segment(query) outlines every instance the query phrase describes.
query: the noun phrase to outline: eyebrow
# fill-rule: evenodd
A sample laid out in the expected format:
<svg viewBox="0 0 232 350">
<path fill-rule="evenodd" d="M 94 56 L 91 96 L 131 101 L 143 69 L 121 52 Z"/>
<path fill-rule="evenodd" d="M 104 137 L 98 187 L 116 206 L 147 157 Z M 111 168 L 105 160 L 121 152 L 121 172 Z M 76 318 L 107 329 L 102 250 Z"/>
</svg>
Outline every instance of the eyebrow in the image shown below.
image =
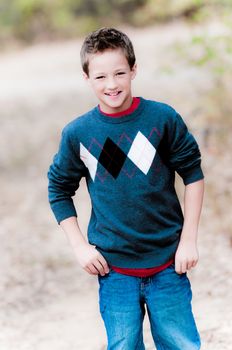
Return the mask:
<svg viewBox="0 0 232 350">
<path fill-rule="evenodd" d="M 107 74 L 103 72 L 96 72 L 98 73 L 93 73 L 94 76 L 103 75 Z"/>
<path fill-rule="evenodd" d="M 104 75 L 107 73 L 103 72 L 97 72 L 92 74 L 95 76 L 102 75 Z M 117 69 L 113 72 L 117 72 L 121 71 L 126 70 L 126 67 L 121 68 L 123 67 Z"/>
</svg>

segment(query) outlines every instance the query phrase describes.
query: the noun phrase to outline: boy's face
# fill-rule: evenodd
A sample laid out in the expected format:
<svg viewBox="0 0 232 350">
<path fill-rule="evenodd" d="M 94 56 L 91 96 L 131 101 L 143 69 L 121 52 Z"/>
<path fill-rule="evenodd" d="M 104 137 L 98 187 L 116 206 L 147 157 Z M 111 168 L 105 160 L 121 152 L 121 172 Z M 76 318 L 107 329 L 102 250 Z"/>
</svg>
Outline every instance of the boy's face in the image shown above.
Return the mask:
<svg viewBox="0 0 232 350">
<path fill-rule="evenodd" d="M 106 113 L 117 113 L 129 108 L 132 102 L 131 81 L 136 76 L 136 65 L 131 69 L 125 56 L 122 50 L 120 49 L 108 49 L 104 51 L 89 55 L 89 77 L 84 73 L 85 80 L 88 80 L 99 101 L 101 110 Z"/>
</svg>

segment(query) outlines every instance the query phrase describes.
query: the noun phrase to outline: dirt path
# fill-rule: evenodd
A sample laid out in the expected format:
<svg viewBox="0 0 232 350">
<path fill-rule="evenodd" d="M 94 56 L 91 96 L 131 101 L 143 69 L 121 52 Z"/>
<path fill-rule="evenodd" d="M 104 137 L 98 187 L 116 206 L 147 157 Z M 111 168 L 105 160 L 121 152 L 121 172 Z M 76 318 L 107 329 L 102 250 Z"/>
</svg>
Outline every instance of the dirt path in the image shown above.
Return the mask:
<svg viewBox="0 0 232 350">
<path fill-rule="evenodd" d="M 3 56 L 0 60 L 0 91 L 1 123 L 0 154 L 1 172 L 0 176 L 2 201 L 0 207 L 1 225 L 0 229 L 1 245 L 0 288 L 0 349 L 9 350 L 105 350 L 106 337 L 102 321 L 99 315 L 97 295 L 98 291 L 97 281 L 95 277 L 87 275 L 77 264 L 70 247 L 62 231 L 57 227 L 47 203 L 46 172 L 52 156 L 56 150 L 61 127 L 72 118 L 94 104 L 95 100 L 81 78 L 78 56 L 80 41 L 37 46 L 20 52 Z M 232 310 L 231 306 L 232 288 L 231 246 L 229 236 L 223 229 L 220 214 L 216 217 L 207 193 L 200 227 L 199 246 L 201 259 L 197 268 L 190 273 L 194 294 L 193 307 L 202 337 L 202 350 L 230 350 L 232 341 Z M 204 72 L 200 73 L 177 64 L 172 76 L 162 73 L 161 66 L 165 66 L 172 58 L 172 53 L 167 57 L 165 53 L 176 38 L 185 42 L 190 34 L 190 29 L 182 23 L 175 23 L 163 27 L 140 30 L 127 30 L 135 43 L 140 71 L 135 84 L 135 93 L 139 94 L 175 105 L 180 112 L 190 115 L 200 91 L 210 89 L 211 79 Z M 221 169 L 231 162 L 230 154 L 221 159 L 221 165 L 217 165 L 213 154 L 209 154 L 204 151 L 203 155 L 206 178 L 218 185 L 217 180 Z M 89 216 L 90 203 L 83 181 L 76 199 L 82 229 L 85 233 Z M 146 316 L 144 324 L 146 350 L 154 349 Z M 198 33 L 203 28 L 195 28 Z"/>
</svg>

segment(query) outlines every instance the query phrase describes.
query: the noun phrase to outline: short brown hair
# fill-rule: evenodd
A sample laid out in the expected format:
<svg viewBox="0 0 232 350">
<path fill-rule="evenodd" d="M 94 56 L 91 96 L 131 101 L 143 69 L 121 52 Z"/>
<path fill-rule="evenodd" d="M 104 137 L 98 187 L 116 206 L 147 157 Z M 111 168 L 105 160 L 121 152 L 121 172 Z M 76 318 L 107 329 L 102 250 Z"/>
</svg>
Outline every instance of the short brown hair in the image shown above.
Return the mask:
<svg viewBox="0 0 232 350">
<path fill-rule="evenodd" d="M 102 52 L 108 49 L 114 49 L 121 48 L 123 51 L 130 67 L 132 69 L 134 65 L 136 60 L 132 43 L 128 36 L 122 32 L 114 28 L 103 27 L 91 33 L 86 37 L 84 41 L 80 52 L 82 68 L 85 73 L 89 76 L 89 65 L 88 54 L 94 54 L 98 52 Z"/>
</svg>

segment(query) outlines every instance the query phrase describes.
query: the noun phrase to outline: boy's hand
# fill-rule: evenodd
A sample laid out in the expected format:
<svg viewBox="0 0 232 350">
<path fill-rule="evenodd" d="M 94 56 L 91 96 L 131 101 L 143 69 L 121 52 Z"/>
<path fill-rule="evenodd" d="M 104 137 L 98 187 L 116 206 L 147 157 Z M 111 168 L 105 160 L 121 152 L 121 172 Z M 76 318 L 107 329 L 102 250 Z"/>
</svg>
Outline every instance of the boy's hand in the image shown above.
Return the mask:
<svg viewBox="0 0 232 350">
<path fill-rule="evenodd" d="M 109 268 L 107 262 L 100 252 L 92 245 L 86 242 L 86 243 L 79 245 L 75 250 L 75 254 L 76 252 L 77 259 L 82 268 L 90 274 L 94 275 L 98 275 L 99 273 L 103 276 L 107 273 L 109 273 Z"/>
<path fill-rule="evenodd" d="M 197 245 L 195 241 L 182 239 L 180 242 L 176 252 L 175 259 L 175 271 L 179 274 L 185 273 L 193 267 L 195 267 L 198 261 L 199 257 L 198 251 L 197 249 Z"/>
</svg>

